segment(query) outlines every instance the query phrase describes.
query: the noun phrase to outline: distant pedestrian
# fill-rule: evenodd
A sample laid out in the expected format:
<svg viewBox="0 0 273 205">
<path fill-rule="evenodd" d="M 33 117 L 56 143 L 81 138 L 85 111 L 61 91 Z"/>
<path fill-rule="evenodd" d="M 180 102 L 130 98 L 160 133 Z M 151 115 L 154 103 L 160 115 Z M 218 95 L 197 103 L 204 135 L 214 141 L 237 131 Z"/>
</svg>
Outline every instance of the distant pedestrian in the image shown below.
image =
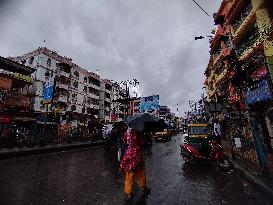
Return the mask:
<svg viewBox="0 0 273 205">
<path fill-rule="evenodd" d="M 142 143 L 143 142 L 141 134 L 136 132 L 136 131 L 129 128 L 125 133 L 124 136 L 124 140 L 123 142 L 127 147 L 125 154 L 120 164 L 120 170 L 121 172 L 125 172 L 125 184 L 124 191 L 127 196 L 129 200 L 133 197 L 133 192 L 134 180 L 136 180 L 138 185 L 143 193 L 144 194 L 149 194 L 150 192 L 150 188 L 148 188 L 146 183 L 145 162 L 144 157 L 141 149 Z"/>
<path fill-rule="evenodd" d="M 217 143 L 221 145 L 221 127 L 219 121 L 216 119 L 213 126 L 213 132 L 215 139 L 217 142 Z"/>
</svg>

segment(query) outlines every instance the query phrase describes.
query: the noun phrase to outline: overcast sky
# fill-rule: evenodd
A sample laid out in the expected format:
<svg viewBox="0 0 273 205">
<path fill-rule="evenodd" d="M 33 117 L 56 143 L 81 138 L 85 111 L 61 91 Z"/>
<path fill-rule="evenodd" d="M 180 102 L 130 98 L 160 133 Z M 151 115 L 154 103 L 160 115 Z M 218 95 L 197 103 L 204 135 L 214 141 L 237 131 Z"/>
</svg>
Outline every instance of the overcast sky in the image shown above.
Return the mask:
<svg viewBox="0 0 273 205">
<path fill-rule="evenodd" d="M 140 88 L 142 95 L 160 94 L 160 104 L 170 106 L 173 112 L 175 110 L 178 103 L 180 115 L 188 108 L 188 101 L 200 98 L 204 80 L 203 74 L 209 59 L 209 46 L 208 39 L 195 41 L 193 37 L 203 35 L 210 35 L 211 30 L 215 28 L 212 17 L 219 7 L 222 0 L 195 0 L 209 13 L 211 17 L 206 16 L 192 0 L 81 0 L 0 0 L 0 55 L 6 57 L 12 55 L 21 55 L 44 45 L 43 40 L 46 40 L 46 47 L 52 50 L 57 50 L 59 54 L 72 58 L 75 63 L 94 72 L 98 69 L 101 77 L 119 81 L 135 78 L 140 82 Z"/>
</svg>

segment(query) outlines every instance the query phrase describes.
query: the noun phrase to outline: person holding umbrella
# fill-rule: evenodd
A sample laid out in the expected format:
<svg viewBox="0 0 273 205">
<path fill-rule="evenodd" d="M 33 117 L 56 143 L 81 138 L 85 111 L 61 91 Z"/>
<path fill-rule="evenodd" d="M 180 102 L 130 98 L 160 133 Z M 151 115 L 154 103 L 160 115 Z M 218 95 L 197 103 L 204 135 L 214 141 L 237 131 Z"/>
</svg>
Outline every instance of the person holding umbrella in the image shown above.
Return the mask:
<svg viewBox="0 0 273 205">
<path fill-rule="evenodd" d="M 120 172 L 125 172 L 125 182 L 124 191 L 127 196 L 128 200 L 132 199 L 133 195 L 133 192 L 134 180 L 136 180 L 138 185 L 141 190 L 143 194 L 150 194 L 151 189 L 147 187 L 146 180 L 145 162 L 144 157 L 142 151 L 143 140 L 143 136 L 139 131 L 138 133 L 135 129 L 129 128 L 128 128 L 124 135 L 123 143 L 124 143 L 127 148 L 125 154 L 122 159 L 120 165 Z"/>
</svg>

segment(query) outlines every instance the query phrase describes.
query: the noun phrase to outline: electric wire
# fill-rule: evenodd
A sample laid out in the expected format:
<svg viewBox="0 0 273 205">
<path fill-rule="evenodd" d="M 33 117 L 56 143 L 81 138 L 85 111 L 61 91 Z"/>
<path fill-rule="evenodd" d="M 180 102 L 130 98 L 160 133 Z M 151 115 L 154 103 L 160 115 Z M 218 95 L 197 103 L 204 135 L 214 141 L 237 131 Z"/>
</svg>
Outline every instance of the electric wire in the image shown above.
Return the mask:
<svg viewBox="0 0 273 205">
<path fill-rule="evenodd" d="M 198 3 L 194 0 L 192 0 L 205 14 L 210 17 L 210 16 Z"/>
</svg>

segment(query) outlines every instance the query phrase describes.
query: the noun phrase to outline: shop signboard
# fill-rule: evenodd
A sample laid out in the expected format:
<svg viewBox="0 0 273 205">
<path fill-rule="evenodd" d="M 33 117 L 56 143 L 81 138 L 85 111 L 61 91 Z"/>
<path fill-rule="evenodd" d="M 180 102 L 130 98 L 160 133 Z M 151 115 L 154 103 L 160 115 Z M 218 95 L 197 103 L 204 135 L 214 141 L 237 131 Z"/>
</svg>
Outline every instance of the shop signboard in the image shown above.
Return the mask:
<svg viewBox="0 0 273 205">
<path fill-rule="evenodd" d="M 24 75 L 19 73 L 14 73 L 14 77 L 17 79 L 30 83 L 33 83 L 33 79 L 29 76 Z"/>
<path fill-rule="evenodd" d="M 159 105 L 159 95 L 152 95 L 154 96 L 141 97 L 140 100 L 140 104 L 139 109 L 141 113 L 147 112 L 151 112 L 154 111 L 159 110 L 160 106 Z"/>
<path fill-rule="evenodd" d="M 247 104 L 255 104 L 253 103 L 264 101 L 272 98 L 272 94 L 270 90 L 270 88 L 267 81 L 265 79 L 258 84 L 256 89 L 247 91 L 246 94 L 246 100 Z"/>
<path fill-rule="evenodd" d="M 49 78 L 45 83 L 44 88 L 43 99 L 43 103 L 45 104 L 49 104 L 51 103 L 53 98 L 54 84 L 54 78 Z"/>
<path fill-rule="evenodd" d="M 111 117 L 111 122 L 116 122 L 117 120 L 117 114 L 113 114 L 112 112 Z"/>
</svg>

